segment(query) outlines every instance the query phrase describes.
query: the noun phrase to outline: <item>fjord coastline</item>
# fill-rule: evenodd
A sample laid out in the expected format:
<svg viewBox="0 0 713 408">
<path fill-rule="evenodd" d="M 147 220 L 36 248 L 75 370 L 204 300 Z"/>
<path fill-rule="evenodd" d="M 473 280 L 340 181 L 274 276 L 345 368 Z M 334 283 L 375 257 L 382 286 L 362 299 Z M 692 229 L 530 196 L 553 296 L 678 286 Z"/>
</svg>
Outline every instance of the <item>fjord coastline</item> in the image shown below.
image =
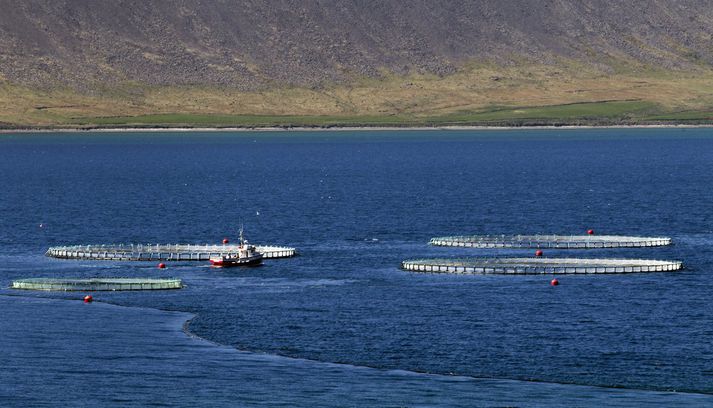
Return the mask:
<svg viewBox="0 0 713 408">
<path fill-rule="evenodd" d="M 572 124 L 550 125 L 494 126 L 484 125 L 425 126 L 289 126 L 229 127 L 199 127 L 183 126 L 179 127 L 159 126 L 94 127 L 14 127 L 0 128 L 0 134 L 53 133 L 111 133 L 154 132 L 158 133 L 165 132 L 285 132 L 326 131 L 330 132 L 341 131 L 474 131 L 542 130 L 553 129 L 573 130 L 583 129 L 690 129 L 713 128 L 713 122 L 702 124 L 688 124 L 684 123 L 668 124 L 637 124 L 615 125 L 578 125 Z"/>
</svg>

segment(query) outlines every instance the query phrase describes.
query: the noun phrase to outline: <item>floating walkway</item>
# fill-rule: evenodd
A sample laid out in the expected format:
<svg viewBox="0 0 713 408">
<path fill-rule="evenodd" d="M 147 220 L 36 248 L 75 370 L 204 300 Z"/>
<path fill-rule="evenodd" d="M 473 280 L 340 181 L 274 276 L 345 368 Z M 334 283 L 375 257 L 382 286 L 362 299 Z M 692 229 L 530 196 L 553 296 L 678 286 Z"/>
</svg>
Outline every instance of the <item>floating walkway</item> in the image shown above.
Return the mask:
<svg viewBox="0 0 713 408">
<path fill-rule="evenodd" d="M 140 290 L 157 290 L 182 289 L 182 281 L 178 279 L 131 278 L 105 278 L 71 279 L 30 278 L 17 280 L 12 282 L 11 288 L 16 289 L 46 291 L 117 291 Z"/>
<path fill-rule="evenodd" d="M 640 237 L 604 235 L 600 236 L 594 235 L 572 236 L 550 235 L 482 235 L 478 236 L 456 236 L 431 238 L 429 245 L 440 246 L 482 248 L 539 248 L 572 249 L 617 248 L 656 247 L 671 245 L 671 239 L 666 237 Z"/>
<path fill-rule="evenodd" d="M 549 258 L 470 258 L 468 259 L 428 259 L 403 261 L 401 265 L 404 270 L 417 272 L 466 274 L 495 274 L 518 275 L 541 274 L 614 274 L 676 271 L 682 269 L 682 262 L 678 261 L 607 259 Z"/>
<path fill-rule="evenodd" d="M 98 260 L 133 261 L 207 261 L 212 257 L 237 255 L 239 247 L 238 245 L 207 245 L 157 244 L 153 245 L 133 244 L 120 244 L 118 245 L 83 245 L 50 247 L 45 255 L 51 257 L 63 259 Z M 275 246 L 256 246 L 257 251 L 261 252 L 264 258 L 285 258 L 294 256 L 298 253 L 295 248 Z"/>
</svg>

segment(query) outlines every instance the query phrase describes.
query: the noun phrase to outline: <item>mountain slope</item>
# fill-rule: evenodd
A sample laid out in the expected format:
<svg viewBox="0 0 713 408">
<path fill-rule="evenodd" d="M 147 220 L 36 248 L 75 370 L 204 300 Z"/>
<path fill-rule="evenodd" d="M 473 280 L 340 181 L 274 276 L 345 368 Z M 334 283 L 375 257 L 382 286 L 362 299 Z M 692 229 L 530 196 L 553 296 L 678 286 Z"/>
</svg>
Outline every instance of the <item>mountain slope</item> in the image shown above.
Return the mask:
<svg viewBox="0 0 713 408">
<path fill-rule="evenodd" d="M 217 84 L 249 89 L 272 83 L 308 85 L 347 80 L 354 75 L 377 76 L 382 68 L 398 73 L 415 71 L 448 74 L 469 60 L 551 62 L 558 56 L 605 65 L 615 59 L 661 65 L 670 68 L 685 68 L 697 63 L 713 64 L 713 9 L 708 1 L 602 1 L 493 0 L 479 1 L 283 1 L 261 0 L 234 1 L 168 0 L 161 1 L 111 0 L 9 1 L 0 1 L 0 38 L 2 50 L 0 73 L 10 81 L 26 84 L 78 84 L 88 81 L 116 81 L 131 80 L 153 84 Z"/>
<path fill-rule="evenodd" d="M 460 76 L 463 89 L 470 89 L 474 99 L 461 104 L 467 109 L 502 103 L 501 98 L 475 98 L 490 79 L 511 78 L 510 87 L 496 86 L 506 92 L 541 79 L 538 75 L 562 75 L 564 81 L 607 77 L 627 72 L 633 82 L 637 76 L 692 75 L 708 79 L 713 65 L 713 10 L 708 0 L 553 0 L 328 1 L 248 0 L 93 0 L 0 0 L 0 84 L 19 92 L 35 108 L 39 105 L 77 104 L 76 98 L 102 97 L 112 101 L 104 111 L 74 112 L 70 115 L 114 115 L 162 112 L 162 108 L 146 102 L 152 92 L 179 87 L 213 94 L 202 103 L 195 102 L 193 108 L 175 103 L 169 110 L 185 112 L 198 110 L 227 113 L 299 113 L 300 101 L 280 107 L 278 90 L 305 89 L 315 91 L 372 87 L 370 92 L 401 103 L 420 95 L 417 87 L 402 95 L 389 96 L 382 91 L 393 87 L 393 80 L 419 85 L 427 77 L 436 82 Z M 220 107 L 220 92 L 270 93 L 251 107 Z M 341 101 L 337 109 L 313 110 L 325 114 L 399 114 L 399 109 L 389 110 L 388 106 L 360 108 L 357 103 Z M 586 97 L 559 100 L 564 103 L 600 100 Z M 535 67 L 515 75 L 512 68 Z M 696 94 L 696 107 L 708 96 Z M 13 123 L 21 112 L 4 120 Z M 319 95 L 322 106 L 330 98 Z M 0 94 L 0 122 L 3 111 Z"/>
</svg>

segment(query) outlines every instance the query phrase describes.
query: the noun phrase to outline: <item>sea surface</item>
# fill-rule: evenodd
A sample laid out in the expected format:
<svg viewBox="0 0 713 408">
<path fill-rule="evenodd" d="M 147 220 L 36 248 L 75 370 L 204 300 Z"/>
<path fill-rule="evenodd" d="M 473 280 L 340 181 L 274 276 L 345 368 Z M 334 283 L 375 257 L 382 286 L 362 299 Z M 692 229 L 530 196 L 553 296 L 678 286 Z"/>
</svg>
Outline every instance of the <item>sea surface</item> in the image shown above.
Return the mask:
<svg viewBox="0 0 713 408">
<path fill-rule="evenodd" d="M 500 131 L 404 131 L 60 133 L 0 134 L 0 406 L 382 406 L 387 407 L 476 406 L 713 406 L 713 129 L 620 129 L 566 130 L 545 129 Z M 400 261 L 413 258 L 512 255 L 531 256 L 532 250 L 485 250 L 429 247 L 431 236 L 466 234 L 583 234 L 590 228 L 597 233 L 673 237 L 671 247 L 627 250 L 545 251 L 546 256 L 672 259 L 685 261 L 684 271 L 669 273 L 579 276 L 558 276 L 560 286 L 549 286 L 550 276 L 469 276 L 409 273 L 399 269 Z M 300 257 L 268 260 L 259 268 L 212 269 L 202 262 L 169 263 L 162 271 L 155 263 L 57 260 L 43 256 L 49 246 L 68 244 L 136 243 L 219 243 L 225 236 L 235 241 L 241 224 L 253 244 L 296 246 Z M 187 287 L 174 291 L 93 293 L 96 302 L 84 305 L 82 292 L 35 292 L 7 289 L 13 279 L 34 277 L 179 277 Z"/>
</svg>

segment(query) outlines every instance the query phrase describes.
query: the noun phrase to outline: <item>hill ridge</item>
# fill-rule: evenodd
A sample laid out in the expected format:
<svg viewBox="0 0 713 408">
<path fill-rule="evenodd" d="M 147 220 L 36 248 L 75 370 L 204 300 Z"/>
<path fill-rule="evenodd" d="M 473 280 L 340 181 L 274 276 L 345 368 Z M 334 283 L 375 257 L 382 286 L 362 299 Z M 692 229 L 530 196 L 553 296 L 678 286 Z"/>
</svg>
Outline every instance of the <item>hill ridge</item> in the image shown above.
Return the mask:
<svg viewBox="0 0 713 408">
<path fill-rule="evenodd" d="M 379 77 L 384 71 L 399 75 L 415 72 L 447 76 L 471 61 L 510 65 L 524 61 L 556 65 L 561 58 L 593 64 L 607 73 L 621 63 L 647 64 L 670 69 L 692 69 L 713 64 L 713 9 L 708 1 L 688 0 L 604 1 L 545 0 L 335 1 L 246 0 L 242 1 L 163 0 L 159 1 L 116 0 L 0 0 L 0 76 L 9 82 L 31 86 L 65 85 L 81 89 L 96 87 L 96 83 L 136 82 L 153 85 L 216 85 L 251 91 L 273 86 L 320 86 L 348 82 L 360 77 Z"/>
</svg>

